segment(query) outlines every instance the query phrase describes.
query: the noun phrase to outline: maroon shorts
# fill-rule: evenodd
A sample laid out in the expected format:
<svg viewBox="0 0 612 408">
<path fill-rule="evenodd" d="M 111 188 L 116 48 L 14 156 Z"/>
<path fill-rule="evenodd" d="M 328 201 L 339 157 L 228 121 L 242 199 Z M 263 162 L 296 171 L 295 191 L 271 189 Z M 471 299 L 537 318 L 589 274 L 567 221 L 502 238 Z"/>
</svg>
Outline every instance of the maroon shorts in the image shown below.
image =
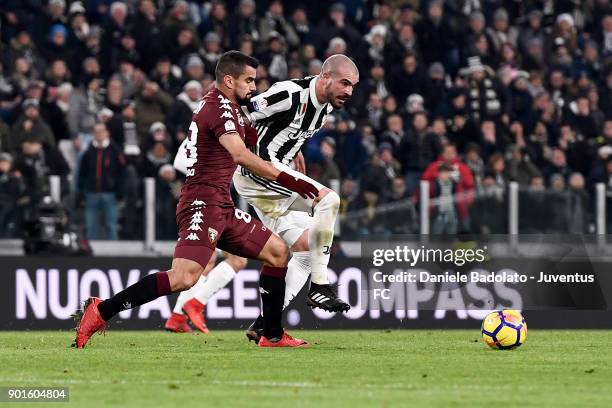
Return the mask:
<svg viewBox="0 0 612 408">
<path fill-rule="evenodd" d="M 253 259 L 257 258 L 271 235 L 272 231 L 265 227 L 260 221 L 253 218 L 247 213 L 233 207 L 207 206 L 203 201 L 196 199 L 181 199 L 177 205 L 176 218 L 179 231 L 179 239 L 174 250 L 174 258 L 183 258 L 193 260 L 205 268 L 216 247 L 235 255 Z"/>
</svg>

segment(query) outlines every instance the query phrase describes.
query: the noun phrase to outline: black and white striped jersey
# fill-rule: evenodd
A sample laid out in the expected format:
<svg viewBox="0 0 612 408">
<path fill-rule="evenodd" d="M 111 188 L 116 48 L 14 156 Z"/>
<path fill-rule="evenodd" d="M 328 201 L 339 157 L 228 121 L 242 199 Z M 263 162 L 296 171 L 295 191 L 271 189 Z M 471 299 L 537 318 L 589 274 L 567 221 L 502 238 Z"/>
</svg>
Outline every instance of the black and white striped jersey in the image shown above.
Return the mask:
<svg viewBox="0 0 612 408">
<path fill-rule="evenodd" d="M 269 90 L 252 98 L 248 104 L 243 110 L 258 133 L 258 139 L 256 147 L 256 154 L 265 160 L 289 165 L 300 150 L 305 141 L 320 129 L 334 108 L 328 103 L 322 104 L 317 101 L 315 90 L 315 85 L 318 75 L 305 78 L 276 82 Z"/>
</svg>

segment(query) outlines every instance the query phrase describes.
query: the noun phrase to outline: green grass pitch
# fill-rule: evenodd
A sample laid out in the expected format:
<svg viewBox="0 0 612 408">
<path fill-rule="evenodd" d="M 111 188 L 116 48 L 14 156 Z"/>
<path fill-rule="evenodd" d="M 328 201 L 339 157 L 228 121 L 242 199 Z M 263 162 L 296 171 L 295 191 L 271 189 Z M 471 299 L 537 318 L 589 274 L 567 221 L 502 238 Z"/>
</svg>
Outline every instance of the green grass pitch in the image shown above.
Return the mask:
<svg viewBox="0 0 612 408">
<path fill-rule="evenodd" d="M 110 406 L 119 407 L 300 406 L 357 407 L 361 406 L 468 407 L 516 406 L 521 407 L 612 407 L 612 331 L 530 331 L 526 343 L 518 349 L 510 351 L 489 350 L 484 344 L 477 330 L 332 331 L 295 331 L 291 333 L 312 341 L 312 349 L 257 349 L 238 331 L 219 331 L 209 335 L 173 334 L 161 331 L 136 332 L 113 330 L 102 336 L 96 335 L 85 350 L 70 349 L 73 332 L 0 332 L 0 387 L 17 386 L 70 387 L 70 403 L 42 405 L 87 407 Z M 20 403 L 14 405 L 20 407 L 41 405 Z"/>
</svg>

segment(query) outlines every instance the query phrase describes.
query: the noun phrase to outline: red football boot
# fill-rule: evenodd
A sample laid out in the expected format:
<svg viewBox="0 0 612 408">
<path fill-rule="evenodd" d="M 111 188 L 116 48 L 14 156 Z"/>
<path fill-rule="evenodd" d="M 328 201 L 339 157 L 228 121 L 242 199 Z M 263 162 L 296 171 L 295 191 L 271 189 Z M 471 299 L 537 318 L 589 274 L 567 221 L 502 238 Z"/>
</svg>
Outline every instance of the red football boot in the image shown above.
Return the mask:
<svg viewBox="0 0 612 408">
<path fill-rule="evenodd" d="M 91 297 L 86 300 L 83 306 L 83 311 L 77 326 L 75 343 L 72 345 L 82 349 L 96 332 L 103 332 L 105 328 L 105 322 L 100 315 L 98 309 L 98 305 L 103 301 L 99 298 L 95 297 Z M 80 314 L 78 311 L 76 315 Z"/>
<path fill-rule="evenodd" d="M 204 305 L 196 299 L 194 298 L 186 302 L 183 306 L 183 310 L 195 328 L 199 330 L 203 333 L 209 333 L 209 330 L 206 325 L 204 317 L 204 311 L 205 305 Z"/>
<path fill-rule="evenodd" d="M 165 329 L 172 332 L 179 333 L 190 333 L 194 331 L 189 325 L 186 316 L 181 314 L 175 313 L 173 312 L 170 317 L 165 324 Z"/>
<path fill-rule="evenodd" d="M 283 347 L 304 348 L 308 348 L 311 346 L 307 342 L 301 339 L 294 338 L 285 331 L 284 330 L 283 335 L 279 341 L 273 342 L 269 340 L 264 336 L 261 336 L 260 341 L 259 339 L 258 347 Z"/>
</svg>

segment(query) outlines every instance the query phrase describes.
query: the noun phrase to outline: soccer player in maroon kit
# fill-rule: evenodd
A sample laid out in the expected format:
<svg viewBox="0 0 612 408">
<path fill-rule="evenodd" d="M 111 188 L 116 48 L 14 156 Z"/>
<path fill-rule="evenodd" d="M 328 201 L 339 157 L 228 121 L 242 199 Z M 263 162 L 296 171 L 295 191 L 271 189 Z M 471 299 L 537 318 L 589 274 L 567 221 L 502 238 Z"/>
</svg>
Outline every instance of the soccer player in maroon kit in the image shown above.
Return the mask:
<svg viewBox="0 0 612 408">
<path fill-rule="evenodd" d="M 264 178 L 275 181 L 306 198 L 315 198 L 318 194 L 317 188 L 311 184 L 281 171 L 249 151 L 245 145 L 245 128 L 239 105 L 246 104 L 255 88 L 257 60 L 236 51 L 229 51 L 222 55 L 215 69 L 216 85 L 203 99 L 194 113 L 190 127 L 188 151 L 187 176 L 176 211 L 179 236 L 170 270 L 149 275 L 107 300 L 92 297 L 85 302 L 82 315 L 76 330 L 75 346 L 82 349 L 95 332 L 103 331 L 107 321 L 121 311 L 139 306 L 162 296 L 188 289 L 196 282 L 206 266 L 216 247 L 237 255 L 263 261 L 259 284 L 264 318 L 264 334 L 258 344 L 262 347 L 303 347 L 308 345 L 305 341 L 291 337 L 283 330 L 281 322 L 289 251 L 285 243 L 262 224 L 234 206 L 230 196 L 230 186 L 235 168 L 239 165 Z"/>
</svg>

